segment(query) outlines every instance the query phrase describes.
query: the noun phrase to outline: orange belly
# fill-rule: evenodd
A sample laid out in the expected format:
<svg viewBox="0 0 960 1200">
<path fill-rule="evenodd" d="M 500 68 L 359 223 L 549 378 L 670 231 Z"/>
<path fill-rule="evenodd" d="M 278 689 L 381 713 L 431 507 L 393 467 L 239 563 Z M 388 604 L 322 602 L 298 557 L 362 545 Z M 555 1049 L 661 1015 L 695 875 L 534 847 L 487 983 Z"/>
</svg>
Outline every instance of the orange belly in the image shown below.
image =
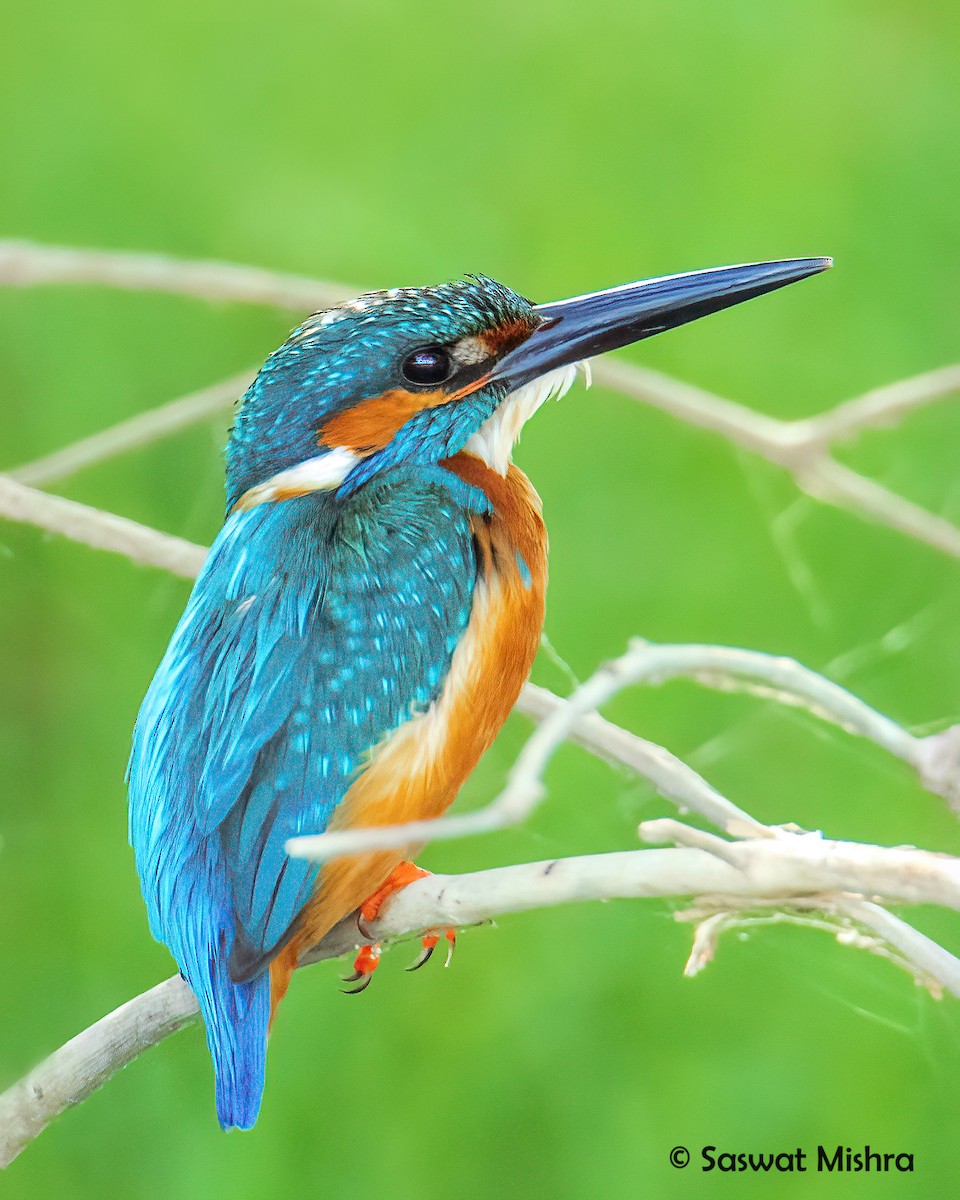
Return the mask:
<svg viewBox="0 0 960 1200">
<path fill-rule="evenodd" d="M 469 623 L 453 655 L 443 691 L 431 708 L 390 735 L 373 753 L 368 766 L 350 788 L 331 821 L 330 829 L 387 825 L 439 816 L 448 808 L 509 715 L 533 664 L 543 626 L 546 580 L 546 535 L 535 490 L 521 471 L 511 465 L 503 478 L 474 456 L 461 453 L 442 464 L 466 482 L 483 490 L 492 504 L 492 514 L 470 520 L 478 555 L 478 574 Z M 416 853 L 417 846 L 336 859 L 322 867 L 312 898 L 301 912 L 293 938 L 271 965 L 274 1007 L 283 994 L 300 955 L 377 890 L 401 860 Z"/>
</svg>

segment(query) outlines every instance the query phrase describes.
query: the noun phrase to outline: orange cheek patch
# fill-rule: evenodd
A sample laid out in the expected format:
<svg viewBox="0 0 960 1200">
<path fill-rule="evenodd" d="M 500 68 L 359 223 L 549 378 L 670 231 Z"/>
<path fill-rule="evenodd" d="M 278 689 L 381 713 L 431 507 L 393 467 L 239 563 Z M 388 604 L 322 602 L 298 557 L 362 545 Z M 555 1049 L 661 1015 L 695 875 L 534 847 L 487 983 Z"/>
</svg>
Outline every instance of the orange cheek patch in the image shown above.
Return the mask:
<svg viewBox="0 0 960 1200">
<path fill-rule="evenodd" d="M 483 386 L 488 376 L 483 376 L 461 389 L 449 392 L 442 389 L 413 392 L 398 388 L 389 390 L 380 395 L 367 398 L 329 420 L 319 431 L 318 440 L 320 444 L 331 448 L 347 447 L 360 456 L 369 455 L 387 446 L 405 423 L 419 411 L 440 406 L 458 400 Z"/>
<path fill-rule="evenodd" d="M 439 390 L 428 392 L 412 392 L 402 389 L 390 389 L 383 394 L 365 399 L 328 421 L 319 432 L 319 443 L 329 447 L 347 447 L 360 455 L 369 454 L 388 445 L 398 431 L 417 411 L 442 405 L 453 398 L 449 393 Z"/>
</svg>

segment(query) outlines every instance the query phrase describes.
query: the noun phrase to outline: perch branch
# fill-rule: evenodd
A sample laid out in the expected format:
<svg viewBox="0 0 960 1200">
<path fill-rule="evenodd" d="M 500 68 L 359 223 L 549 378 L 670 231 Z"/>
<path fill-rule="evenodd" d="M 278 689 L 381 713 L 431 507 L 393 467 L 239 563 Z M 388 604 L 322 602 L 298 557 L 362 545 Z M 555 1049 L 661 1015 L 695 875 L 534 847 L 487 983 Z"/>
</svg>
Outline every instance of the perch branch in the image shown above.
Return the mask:
<svg viewBox="0 0 960 1200">
<path fill-rule="evenodd" d="M 394 896 L 368 932 L 368 937 L 386 941 L 434 928 L 473 925 L 504 914 L 569 903 L 620 898 L 698 896 L 708 892 L 712 903 L 724 896 L 733 907 L 763 899 L 789 903 L 792 897 L 812 897 L 819 908 L 830 909 L 832 891 L 839 890 L 852 905 L 851 894 L 902 902 L 934 902 L 960 907 L 960 860 L 918 851 L 822 841 L 816 834 L 774 839 L 764 838 L 732 844 L 713 839 L 733 855 L 698 846 L 620 852 L 504 867 L 460 876 L 433 875 L 417 881 Z M 81 1102 L 139 1054 L 196 1019 L 197 1005 L 191 990 L 176 975 L 116 1009 L 65 1044 L 0 1097 L 0 1166 L 6 1166 L 60 1114 Z M 952 993 L 960 995 L 960 961 L 875 905 L 859 901 L 861 923 L 883 923 L 883 936 Z M 314 962 L 346 953 L 367 940 L 356 927 L 355 914 L 340 924 L 304 961 Z M 675 836 L 677 823 L 660 821 L 641 827 L 647 837 Z"/>
</svg>

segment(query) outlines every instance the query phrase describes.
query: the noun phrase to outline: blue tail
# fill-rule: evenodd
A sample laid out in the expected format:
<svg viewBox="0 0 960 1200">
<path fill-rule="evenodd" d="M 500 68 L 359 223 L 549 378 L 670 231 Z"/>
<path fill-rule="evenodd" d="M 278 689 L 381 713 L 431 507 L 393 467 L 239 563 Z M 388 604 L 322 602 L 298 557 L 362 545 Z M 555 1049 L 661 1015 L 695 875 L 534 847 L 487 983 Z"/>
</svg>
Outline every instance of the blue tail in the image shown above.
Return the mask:
<svg viewBox="0 0 960 1200">
<path fill-rule="evenodd" d="M 179 655 L 177 633 L 148 693 L 137 720 L 128 772 L 130 787 L 129 831 L 153 936 L 168 946 L 198 1000 L 216 1076 L 217 1114 L 222 1128 L 250 1128 L 256 1121 L 264 1089 L 266 1045 L 270 1013 L 270 971 L 243 983 L 233 983 L 227 970 L 237 923 L 220 834 L 210 829 L 195 794 L 204 759 L 189 756 L 206 750 L 210 736 L 197 717 L 197 699 L 187 685 L 205 689 L 203 656 Z M 190 628 L 191 608 L 181 627 Z"/>
<path fill-rule="evenodd" d="M 229 948 L 221 931 L 217 930 L 214 935 L 186 965 L 185 974 L 196 995 L 206 1027 L 206 1038 L 215 1069 L 217 1114 L 221 1127 L 249 1129 L 257 1120 L 265 1082 L 265 1060 L 270 1011 L 270 976 L 268 970 L 250 982 L 237 984 L 230 979 L 227 966 Z"/>
</svg>

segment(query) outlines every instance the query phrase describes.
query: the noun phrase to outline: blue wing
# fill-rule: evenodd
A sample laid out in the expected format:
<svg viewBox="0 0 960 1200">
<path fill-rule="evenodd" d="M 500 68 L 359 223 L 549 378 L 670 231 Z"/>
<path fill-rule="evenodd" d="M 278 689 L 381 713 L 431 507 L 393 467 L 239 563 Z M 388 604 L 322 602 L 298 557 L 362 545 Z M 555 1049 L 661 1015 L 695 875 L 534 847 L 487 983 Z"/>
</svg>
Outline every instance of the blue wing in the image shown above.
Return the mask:
<svg viewBox="0 0 960 1200">
<path fill-rule="evenodd" d="M 395 472 L 367 485 L 346 501 L 314 494 L 231 515 L 214 545 L 139 713 L 130 764 L 130 828 L 153 934 L 168 944 L 200 1000 L 216 1062 L 216 1039 L 236 1035 L 252 996 L 231 987 L 225 964 L 234 950 L 234 979 L 254 979 L 277 950 L 312 889 L 318 868 L 285 855 L 284 843 L 298 833 L 323 831 L 374 746 L 437 697 L 469 616 L 476 571 L 469 516 L 486 505 L 484 497 L 441 470 L 434 475 Z M 259 999 L 255 1025 L 265 1027 Z"/>
</svg>

